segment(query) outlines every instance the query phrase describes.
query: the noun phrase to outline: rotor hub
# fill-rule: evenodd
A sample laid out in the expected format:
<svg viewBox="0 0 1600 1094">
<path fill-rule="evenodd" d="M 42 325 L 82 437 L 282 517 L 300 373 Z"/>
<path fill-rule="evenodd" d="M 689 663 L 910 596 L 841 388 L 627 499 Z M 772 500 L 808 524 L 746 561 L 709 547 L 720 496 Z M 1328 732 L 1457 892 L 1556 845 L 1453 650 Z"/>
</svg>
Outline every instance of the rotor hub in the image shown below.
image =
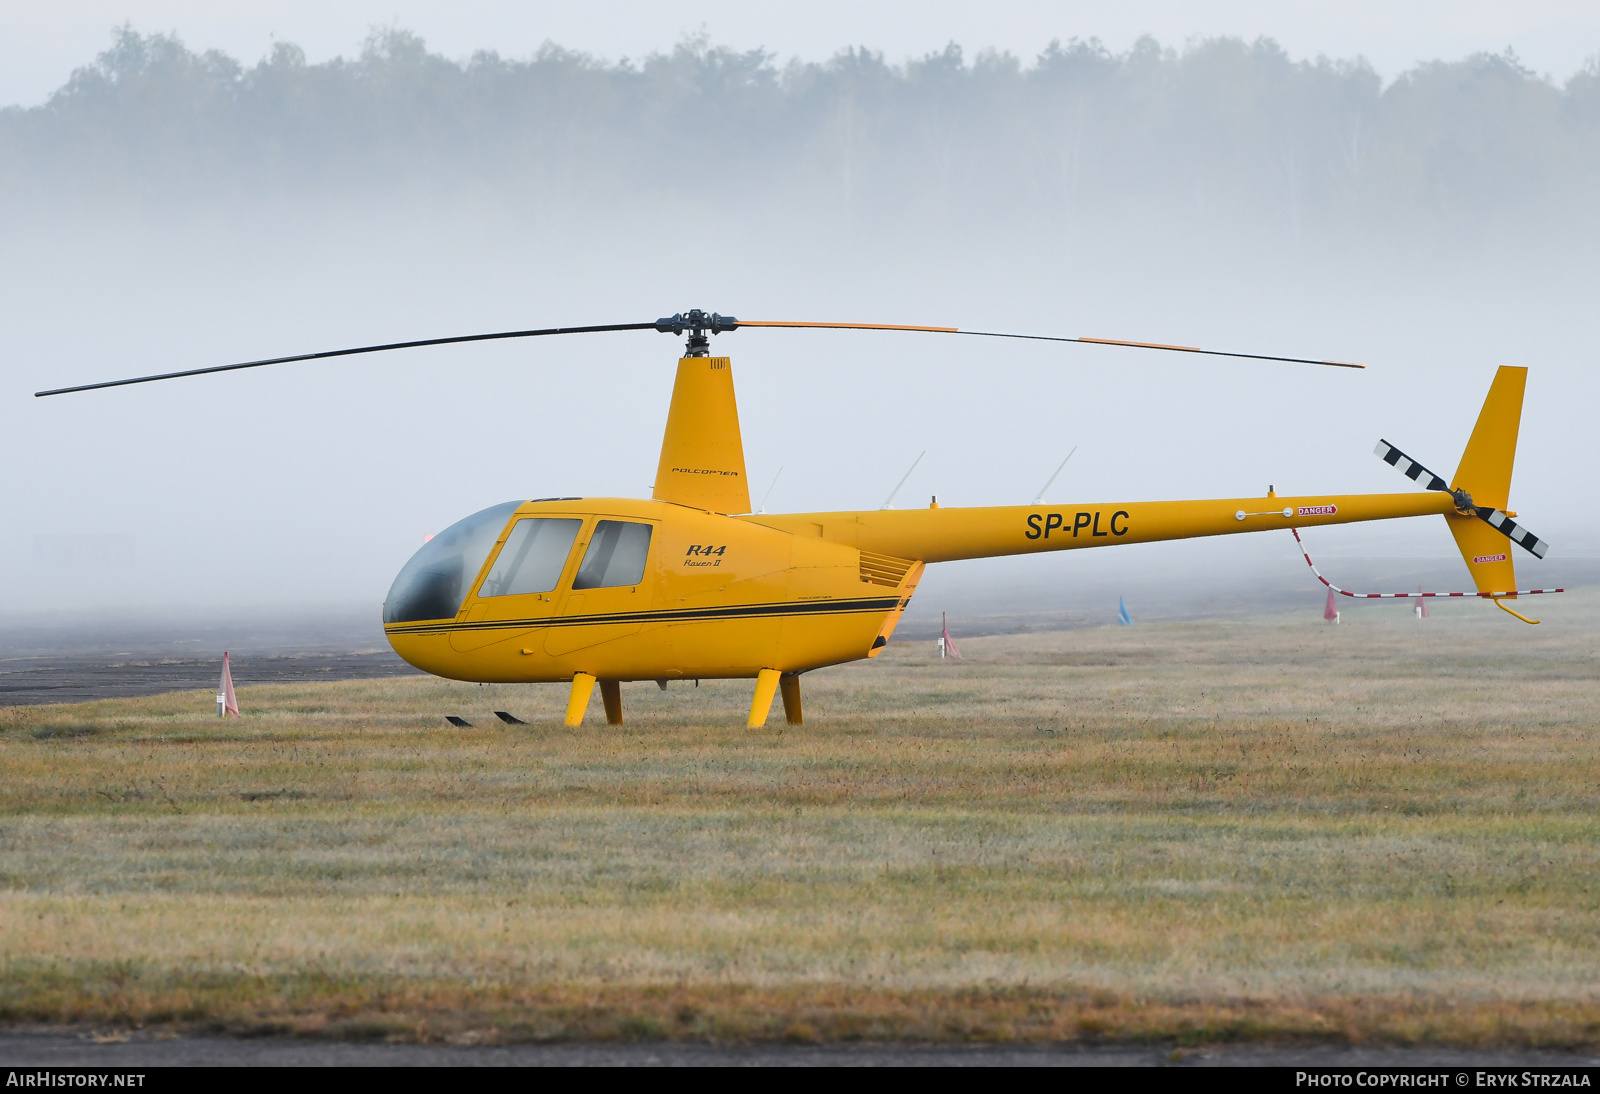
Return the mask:
<svg viewBox="0 0 1600 1094">
<path fill-rule="evenodd" d="M 699 309 L 692 309 L 656 320 L 655 328 L 658 332 L 682 335 L 688 333 L 684 356 L 689 357 L 710 356 L 709 336 L 738 328 L 737 318 Z"/>
</svg>

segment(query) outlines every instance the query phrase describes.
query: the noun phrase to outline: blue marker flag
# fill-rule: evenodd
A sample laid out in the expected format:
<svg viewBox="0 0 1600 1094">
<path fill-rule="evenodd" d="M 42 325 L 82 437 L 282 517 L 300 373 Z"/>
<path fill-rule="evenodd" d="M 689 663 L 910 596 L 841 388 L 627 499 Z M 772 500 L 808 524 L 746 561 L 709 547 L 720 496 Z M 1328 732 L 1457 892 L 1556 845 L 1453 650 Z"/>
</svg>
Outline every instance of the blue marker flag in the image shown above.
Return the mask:
<svg viewBox="0 0 1600 1094">
<path fill-rule="evenodd" d="M 1118 621 L 1120 625 L 1131 625 L 1132 621 L 1127 609 L 1124 598 L 1119 595 L 1119 600 Z"/>
</svg>

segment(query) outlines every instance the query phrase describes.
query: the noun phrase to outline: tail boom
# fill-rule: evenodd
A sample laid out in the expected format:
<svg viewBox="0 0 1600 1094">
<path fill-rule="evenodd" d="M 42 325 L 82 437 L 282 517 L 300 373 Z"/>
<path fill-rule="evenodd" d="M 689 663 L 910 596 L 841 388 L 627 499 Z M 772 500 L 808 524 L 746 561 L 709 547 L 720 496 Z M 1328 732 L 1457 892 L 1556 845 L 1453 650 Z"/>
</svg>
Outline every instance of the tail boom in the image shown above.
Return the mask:
<svg viewBox="0 0 1600 1094">
<path fill-rule="evenodd" d="M 1334 495 L 1093 504 L 1072 506 L 1022 506 L 838 512 L 748 516 L 740 519 L 797 534 L 809 534 L 867 551 L 929 563 L 1316 526 L 1452 513 L 1455 509 L 1449 494 L 1396 494 Z"/>
</svg>

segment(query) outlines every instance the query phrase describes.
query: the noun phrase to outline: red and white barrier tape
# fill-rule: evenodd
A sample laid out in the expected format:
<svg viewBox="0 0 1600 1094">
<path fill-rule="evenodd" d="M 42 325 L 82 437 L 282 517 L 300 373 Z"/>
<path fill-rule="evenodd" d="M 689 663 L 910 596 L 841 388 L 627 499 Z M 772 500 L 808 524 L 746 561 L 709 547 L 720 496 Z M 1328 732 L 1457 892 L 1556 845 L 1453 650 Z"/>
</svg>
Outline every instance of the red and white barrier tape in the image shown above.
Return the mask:
<svg viewBox="0 0 1600 1094">
<path fill-rule="evenodd" d="M 1309 567 L 1321 583 L 1340 595 L 1355 598 L 1461 598 L 1472 597 L 1497 600 L 1506 597 L 1566 592 L 1564 588 L 1533 589 L 1504 592 L 1434 592 L 1362 593 L 1350 592 L 1333 584 L 1322 575 L 1310 558 L 1297 529 L 1290 528 Z"/>
</svg>

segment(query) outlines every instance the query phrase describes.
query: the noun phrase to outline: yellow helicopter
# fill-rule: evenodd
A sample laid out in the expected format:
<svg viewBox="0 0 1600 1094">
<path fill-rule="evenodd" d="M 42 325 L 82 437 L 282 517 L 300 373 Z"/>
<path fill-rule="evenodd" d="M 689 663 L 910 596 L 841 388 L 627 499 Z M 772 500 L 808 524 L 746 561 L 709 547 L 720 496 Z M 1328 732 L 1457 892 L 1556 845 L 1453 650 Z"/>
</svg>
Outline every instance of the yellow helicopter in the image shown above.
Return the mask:
<svg viewBox="0 0 1600 1094">
<path fill-rule="evenodd" d="M 1453 480 L 1449 484 L 1384 441 L 1378 455 L 1428 489 L 1421 493 L 1233 498 L 1212 500 L 916 509 L 782 514 L 752 513 L 730 359 L 710 353 L 710 337 L 751 327 L 866 329 L 1086 343 L 1353 368 L 1362 365 L 1144 343 L 879 324 L 746 321 L 693 309 L 655 322 L 506 332 L 387 344 L 247 362 L 37 392 L 39 397 L 298 361 L 472 341 L 648 329 L 688 337 L 678 366 L 651 500 L 567 497 L 509 501 L 466 517 L 428 540 L 399 572 L 382 608 L 386 637 L 402 658 L 428 673 L 464 681 L 570 683 L 566 725 L 580 725 L 598 682 L 608 723 L 622 723 L 621 681 L 732 678 L 756 680 L 747 725 L 762 727 L 778 694 L 789 724 L 803 721 L 799 677 L 812 669 L 875 656 L 885 647 L 928 565 L 938 562 L 1437 514 L 1445 517 L 1481 596 L 1530 623 L 1504 603 L 1518 595 L 1507 539 L 1543 558 L 1547 544 L 1518 526 L 1506 510 L 1526 376 L 1525 368 L 1500 367 Z"/>
</svg>

